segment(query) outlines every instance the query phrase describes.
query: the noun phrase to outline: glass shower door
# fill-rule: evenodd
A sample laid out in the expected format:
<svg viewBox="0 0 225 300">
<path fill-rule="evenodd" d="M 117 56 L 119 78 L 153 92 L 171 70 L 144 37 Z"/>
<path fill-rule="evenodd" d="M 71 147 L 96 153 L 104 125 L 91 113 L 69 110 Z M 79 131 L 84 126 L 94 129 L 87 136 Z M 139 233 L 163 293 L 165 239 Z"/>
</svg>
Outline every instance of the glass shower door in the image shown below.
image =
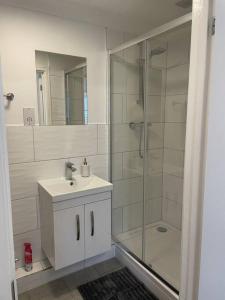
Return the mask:
<svg viewBox="0 0 225 300">
<path fill-rule="evenodd" d="M 114 185 L 112 201 L 112 233 L 114 240 L 140 259 L 144 264 L 173 288 L 179 291 L 182 220 L 183 182 L 186 124 L 186 113 L 189 71 L 189 60 L 191 29 L 190 23 L 173 29 L 158 36 L 134 45 L 111 55 L 111 161 L 112 181 Z"/>
<path fill-rule="evenodd" d="M 114 185 L 112 205 L 112 234 L 114 239 L 139 258 L 142 259 L 143 255 L 143 250 L 142 246 L 143 240 L 143 178 L 143 161 L 144 155 L 143 151 L 144 137 L 144 55 L 144 43 L 140 43 L 111 55 L 111 118 L 111 163 L 112 181 Z"/>
<path fill-rule="evenodd" d="M 184 157 L 186 128 L 186 109 L 187 103 L 188 81 L 189 60 L 191 29 L 190 24 L 174 29 L 147 41 L 147 53 L 146 57 L 147 61 L 145 111 L 145 122 L 146 136 L 145 157 L 144 196 L 145 226 L 143 256 L 143 261 L 167 282 L 177 290 L 179 289 L 182 218 L 183 186 Z"/>
</svg>

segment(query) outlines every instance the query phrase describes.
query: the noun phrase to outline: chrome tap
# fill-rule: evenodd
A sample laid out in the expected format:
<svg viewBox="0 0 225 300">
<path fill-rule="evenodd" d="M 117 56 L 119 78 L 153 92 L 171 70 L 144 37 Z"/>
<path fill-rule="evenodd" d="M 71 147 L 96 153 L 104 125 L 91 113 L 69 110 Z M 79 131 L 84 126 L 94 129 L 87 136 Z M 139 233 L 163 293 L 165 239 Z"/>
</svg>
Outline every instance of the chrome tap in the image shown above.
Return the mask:
<svg viewBox="0 0 225 300">
<path fill-rule="evenodd" d="M 74 166 L 74 164 L 72 162 L 68 161 L 66 163 L 66 170 L 65 174 L 66 180 L 73 180 L 73 176 L 72 178 L 73 172 L 75 172 L 77 170 Z"/>
</svg>

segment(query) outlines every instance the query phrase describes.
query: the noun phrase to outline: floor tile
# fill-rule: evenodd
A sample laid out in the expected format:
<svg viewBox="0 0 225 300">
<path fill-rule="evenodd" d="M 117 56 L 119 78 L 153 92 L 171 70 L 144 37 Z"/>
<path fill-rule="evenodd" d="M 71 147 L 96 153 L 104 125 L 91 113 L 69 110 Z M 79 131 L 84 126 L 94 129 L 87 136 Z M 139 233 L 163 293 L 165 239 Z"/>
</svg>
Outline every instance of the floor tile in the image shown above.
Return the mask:
<svg viewBox="0 0 225 300">
<path fill-rule="evenodd" d="M 96 279 L 99 278 L 99 274 L 97 272 L 94 268 L 95 267 L 90 267 L 69 275 L 63 278 L 64 281 L 67 287 L 72 291 L 76 290 L 78 286 L 79 286 L 88 282 Z"/>
</svg>

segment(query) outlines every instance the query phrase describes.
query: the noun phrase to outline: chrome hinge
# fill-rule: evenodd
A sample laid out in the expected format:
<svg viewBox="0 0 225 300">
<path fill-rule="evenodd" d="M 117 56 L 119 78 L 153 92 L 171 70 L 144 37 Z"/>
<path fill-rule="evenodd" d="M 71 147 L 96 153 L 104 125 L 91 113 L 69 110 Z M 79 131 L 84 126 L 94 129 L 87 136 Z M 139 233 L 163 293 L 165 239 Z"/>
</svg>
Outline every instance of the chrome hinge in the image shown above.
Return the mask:
<svg viewBox="0 0 225 300">
<path fill-rule="evenodd" d="M 210 33 L 212 36 L 215 35 L 216 27 L 216 18 L 214 17 L 213 16 L 211 21 L 210 28 Z"/>
<path fill-rule="evenodd" d="M 14 279 L 11 283 L 11 288 L 12 300 L 16 300 L 15 288 L 15 284 Z"/>
</svg>

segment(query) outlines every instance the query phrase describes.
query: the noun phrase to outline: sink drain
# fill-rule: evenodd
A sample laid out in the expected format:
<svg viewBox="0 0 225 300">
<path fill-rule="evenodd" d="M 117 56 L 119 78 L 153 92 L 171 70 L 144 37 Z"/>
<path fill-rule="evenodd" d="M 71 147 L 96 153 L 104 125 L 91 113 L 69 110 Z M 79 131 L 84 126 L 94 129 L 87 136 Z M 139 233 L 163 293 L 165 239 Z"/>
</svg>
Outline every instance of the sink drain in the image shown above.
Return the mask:
<svg viewBox="0 0 225 300">
<path fill-rule="evenodd" d="M 157 231 L 158 231 L 162 233 L 163 233 L 167 232 L 167 228 L 162 226 L 158 226 L 160 227 L 157 227 Z"/>
</svg>

